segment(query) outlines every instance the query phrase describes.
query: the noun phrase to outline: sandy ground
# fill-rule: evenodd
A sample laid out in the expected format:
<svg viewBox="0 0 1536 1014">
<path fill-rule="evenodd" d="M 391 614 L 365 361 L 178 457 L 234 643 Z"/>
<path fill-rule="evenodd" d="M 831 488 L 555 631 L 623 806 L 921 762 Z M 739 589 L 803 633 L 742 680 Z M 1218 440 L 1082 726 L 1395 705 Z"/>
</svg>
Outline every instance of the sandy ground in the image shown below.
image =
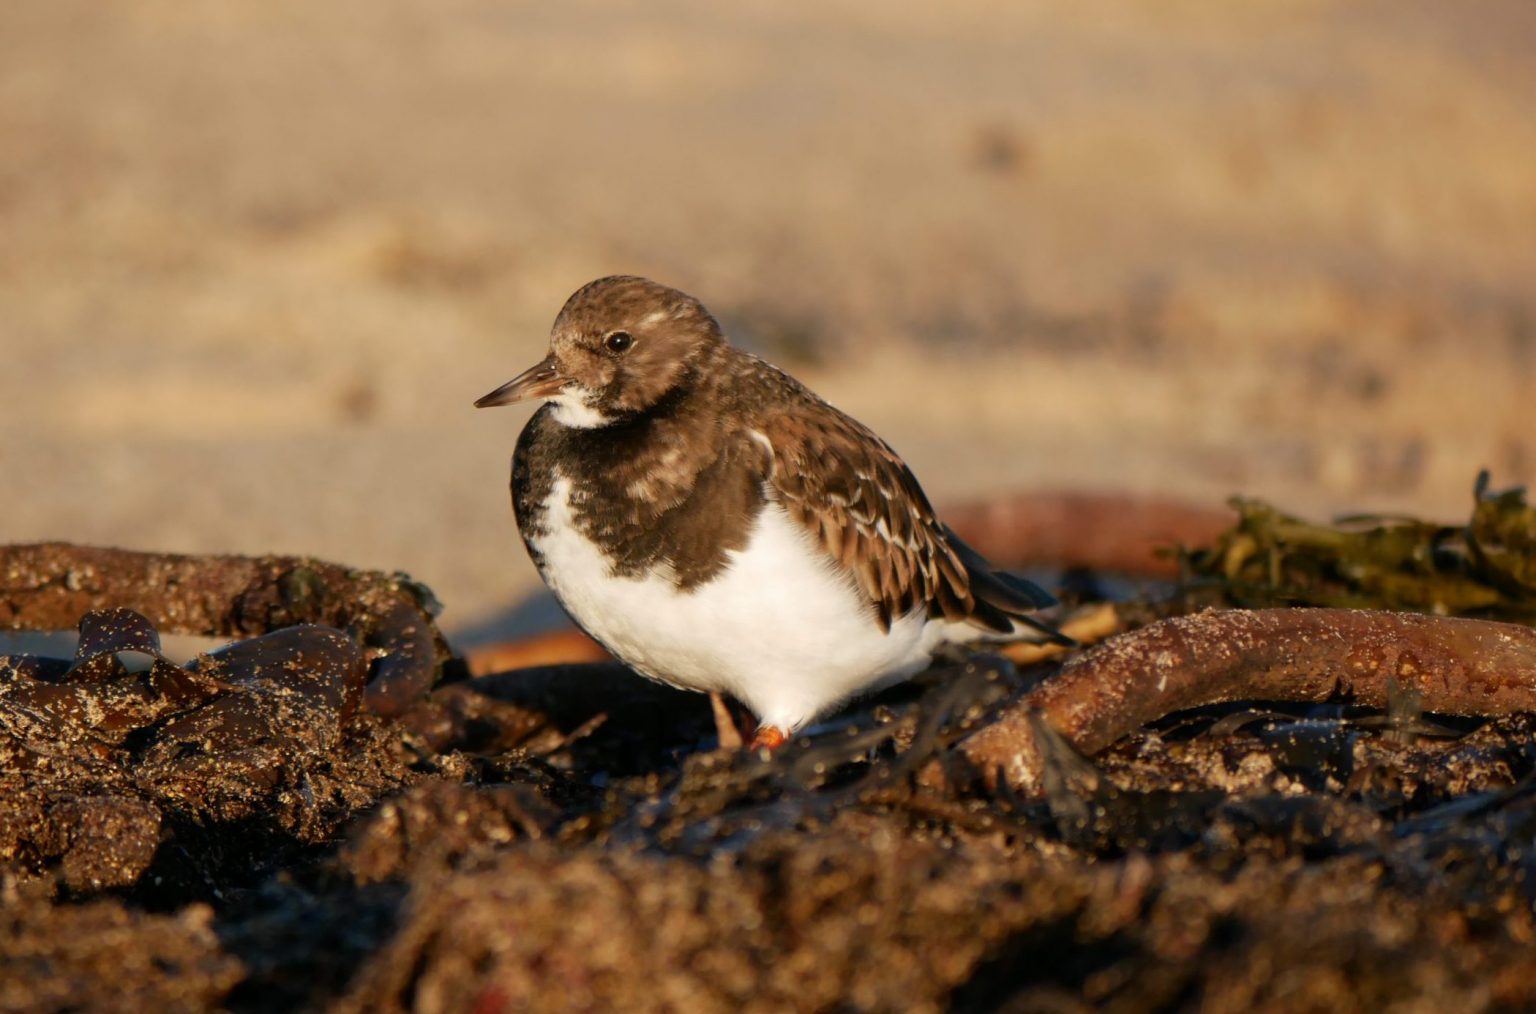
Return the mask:
<svg viewBox="0 0 1536 1014">
<path fill-rule="evenodd" d="M 960 2 L 935 10 L 843 3 L 488 4 L 482 0 L 97 4 L 80 0 L 11 0 L 0 8 L 0 446 L 9 488 L 0 512 L 0 541 L 63 539 L 167 550 L 305 553 L 413 574 L 440 592 L 447 627 L 471 638 L 536 587 L 506 508 L 505 468 L 524 410 L 475 413 L 469 402 L 538 358 L 552 316 L 575 286 L 614 270 L 647 274 L 700 295 L 737 335 L 888 436 L 941 502 L 1020 486 L 1154 491 L 1210 503 L 1241 490 L 1313 512 L 1364 508 L 1463 516 L 1479 466 L 1506 484 L 1536 479 L 1536 110 L 1536 5 L 1520 0 L 1454 5 L 1425 0 Z"/>
</svg>

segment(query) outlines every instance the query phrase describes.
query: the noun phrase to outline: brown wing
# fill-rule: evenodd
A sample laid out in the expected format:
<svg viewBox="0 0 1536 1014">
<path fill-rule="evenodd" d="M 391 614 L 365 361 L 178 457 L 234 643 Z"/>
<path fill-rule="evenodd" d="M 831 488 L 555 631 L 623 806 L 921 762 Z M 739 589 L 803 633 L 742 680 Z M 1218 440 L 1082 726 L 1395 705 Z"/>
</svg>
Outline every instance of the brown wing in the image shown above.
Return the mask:
<svg viewBox="0 0 1536 1014">
<path fill-rule="evenodd" d="M 778 415 L 764 421 L 763 429 L 772 457 L 768 482 L 778 501 L 853 579 L 885 630 L 893 620 L 926 603 L 928 616 L 972 624 L 1001 633 L 1013 632 L 1015 620 L 1061 637 L 1023 614 L 1054 602 L 1048 594 L 1027 582 L 999 574 L 939 521 L 915 477 L 889 446 L 858 422 L 821 404 L 817 411 Z"/>
</svg>

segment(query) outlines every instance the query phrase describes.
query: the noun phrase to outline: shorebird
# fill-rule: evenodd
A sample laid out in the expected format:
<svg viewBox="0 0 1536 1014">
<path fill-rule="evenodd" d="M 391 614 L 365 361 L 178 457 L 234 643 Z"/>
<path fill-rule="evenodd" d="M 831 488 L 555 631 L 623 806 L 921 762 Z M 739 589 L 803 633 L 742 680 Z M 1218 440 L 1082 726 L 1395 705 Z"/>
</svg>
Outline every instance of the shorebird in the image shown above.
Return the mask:
<svg viewBox="0 0 1536 1014">
<path fill-rule="evenodd" d="M 926 667 L 941 644 L 1024 637 L 1072 643 L 1033 614 L 1055 601 L 1038 586 L 994 568 L 939 520 L 909 468 L 883 440 L 781 370 L 729 343 L 715 317 L 696 298 L 644 278 L 614 275 L 591 282 L 573 294 L 555 319 L 547 357 L 475 403 L 479 408 L 542 400 L 517 442 L 512 465 L 512 498 L 519 532 L 544 581 L 577 624 L 635 672 L 677 687 L 727 695 L 745 704 L 761 720 L 752 746 L 774 749 L 790 735 L 856 696 L 902 681 Z"/>
</svg>

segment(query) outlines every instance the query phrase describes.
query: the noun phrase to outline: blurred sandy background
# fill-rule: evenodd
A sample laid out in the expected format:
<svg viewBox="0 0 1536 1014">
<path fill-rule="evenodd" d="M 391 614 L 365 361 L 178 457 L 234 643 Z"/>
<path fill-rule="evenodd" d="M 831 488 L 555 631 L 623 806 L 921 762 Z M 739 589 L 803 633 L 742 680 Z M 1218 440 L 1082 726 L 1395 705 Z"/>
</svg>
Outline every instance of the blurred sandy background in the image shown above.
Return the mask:
<svg viewBox="0 0 1536 1014">
<path fill-rule="evenodd" d="M 439 591 L 449 629 L 471 630 L 527 596 L 535 580 L 514 533 L 505 492 L 507 459 L 527 410 L 473 411 L 470 401 L 540 357 L 550 320 L 578 284 L 616 270 L 647 274 L 702 297 L 738 336 L 889 437 L 941 503 L 1017 486 L 1158 492 L 1212 504 L 1239 490 L 1311 512 L 1371 508 L 1463 517 L 1479 466 L 1504 486 L 1536 475 L 1536 5 L 1527 0 L 1252 0 L 961 2 L 932 6 L 841 2 L 504 4 L 478 0 L 6 1 L 0 13 L 0 452 L 6 473 L 0 540 L 63 539 L 167 550 L 304 553 L 413 574 Z"/>
</svg>

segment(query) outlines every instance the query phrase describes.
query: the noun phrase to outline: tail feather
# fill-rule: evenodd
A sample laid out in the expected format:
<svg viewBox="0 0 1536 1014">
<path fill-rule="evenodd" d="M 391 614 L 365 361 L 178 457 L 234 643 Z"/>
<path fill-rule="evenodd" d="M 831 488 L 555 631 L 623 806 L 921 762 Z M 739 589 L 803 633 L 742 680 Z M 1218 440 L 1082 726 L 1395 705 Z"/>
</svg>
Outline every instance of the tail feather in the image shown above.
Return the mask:
<svg viewBox="0 0 1536 1014">
<path fill-rule="evenodd" d="M 1034 611 L 1057 604 L 1057 600 L 1045 590 L 1023 578 L 994 569 L 988 561 L 946 527 L 945 531 L 950 545 L 970 578 L 970 590 L 975 602 L 971 621 L 1001 634 L 1018 634 L 1021 627 L 1039 634 L 1042 642 L 1071 647 L 1076 646 L 1077 642 L 1050 625 L 1032 615 Z"/>
</svg>

